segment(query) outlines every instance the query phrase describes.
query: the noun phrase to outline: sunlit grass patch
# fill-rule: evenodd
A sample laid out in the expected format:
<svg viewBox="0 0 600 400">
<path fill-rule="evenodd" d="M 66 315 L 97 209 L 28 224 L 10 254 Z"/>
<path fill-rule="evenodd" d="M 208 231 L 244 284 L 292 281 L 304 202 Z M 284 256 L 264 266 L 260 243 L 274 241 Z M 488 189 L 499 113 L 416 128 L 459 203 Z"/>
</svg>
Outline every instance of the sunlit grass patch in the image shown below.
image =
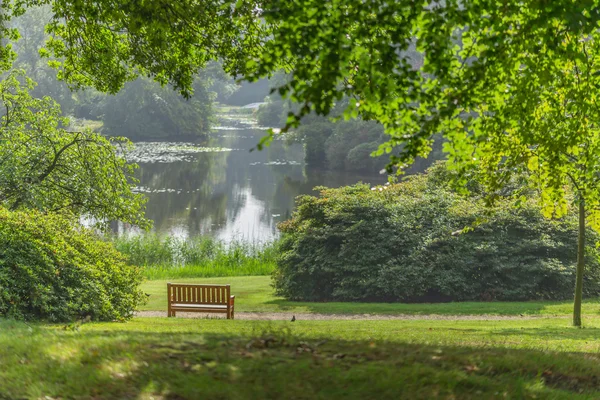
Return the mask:
<svg viewBox="0 0 600 400">
<path fill-rule="evenodd" d="M 196 278 L 176 278 L 146 281 L 142 285 L 142 289 L 149 294 L 149 302 L 141 309 L 146 310 L 166 310 L 166 281 L 187 283 L 222 284 L 230 284 L 232 294 L 236 295 L 236 312 L 281 312 L 297 314 L 313 313 L 336 314 L 383 314 L 390 315 L 399 314 L 422 315 L 492 315 L 525 317 L 538 316 L 548 317 L 559 316 L 569 316 L 572 312 L 572 301 L 538 301 L 516 302 L 461 302 L 439 303 L 370 303 L 348 302 L 301 302 L 289 301 L 275 295 L 270 276 L 232 276 L 228 277 Z M 583 315 L 591 317 L 600 316 L 600 299 L 585 299 L 583 306 Z"/>
</svg>

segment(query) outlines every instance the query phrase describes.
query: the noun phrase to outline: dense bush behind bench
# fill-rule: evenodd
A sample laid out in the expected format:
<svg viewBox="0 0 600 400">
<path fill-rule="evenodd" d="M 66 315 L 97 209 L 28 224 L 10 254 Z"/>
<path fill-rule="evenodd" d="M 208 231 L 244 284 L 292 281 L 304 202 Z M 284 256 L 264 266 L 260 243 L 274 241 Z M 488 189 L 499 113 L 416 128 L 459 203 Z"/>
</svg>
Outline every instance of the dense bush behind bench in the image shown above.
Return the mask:
<svg viewBox="0 0 600 400">
<path fill-rule="evenodd" d="M 12 212 L 0 207 L 0 315 L 18 319 L 58 321 L 67 321 L 88 316 L 95 320 L 119 320 L 128 318 L 145 297 L 139 288 L 142 278 L 140 269 L 126 265 L 123 256 L 109 243 L 104 242 L 91 232 L 82 228 L 77 228 L 73 221 L 58 215 L 45 215 L 35 211 Z"/>
<path fill-rule="evenodd" d="M 577 218 L 573 215 L 560 220 L 545 219 L 534 201 L 530 200 L 517 209 L 509 201 L 499 201 L 490 209 L 477 196 L 461 197 L 442 183 L 439 166 L 432 174 L 416 176 L 402 183 L 372 190 L 368 185 L 358 185 L 336 189 L 321 188 L 320 197 L 304 196 L 298 199 L 298 207 L 292 219 L 279 225 L 283 234 L 274 282 L 277 293 L 293 300 L 338 301 L 432 301 L 570 299 L 573 295 L 577 242 Z M 584 292 L 588 296 L 600 295 L 600 271 L 595 244 L 600 237 L 589 229 Z M 463 228 L 473 225 L 473 229 L 463 232 Z"/>
</svg>

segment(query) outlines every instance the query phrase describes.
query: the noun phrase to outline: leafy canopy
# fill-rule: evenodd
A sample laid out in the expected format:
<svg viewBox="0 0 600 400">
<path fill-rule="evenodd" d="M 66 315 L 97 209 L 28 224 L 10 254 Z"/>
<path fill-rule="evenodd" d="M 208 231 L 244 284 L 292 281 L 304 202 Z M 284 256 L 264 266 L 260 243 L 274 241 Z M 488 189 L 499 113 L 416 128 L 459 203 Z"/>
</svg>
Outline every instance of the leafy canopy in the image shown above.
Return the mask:
<svg viewBox="0 0 600 400">
<path fill-rule="evenodd" d="M 520 1 L 499 3 L 490 0 L 433 2 L 427 1 L 376 1 L 340 0 L 325 2 L 309 1 L 274 1 L 264 13 L 267 23 L 277 26 L 260 56 L 248 62 L 252 80 L 288 63 L 294 76 L 278 90 L 301 103 L 299 111 L 290 113 L 285 128 L 297 126 L 301 118 L 312 110 L 319 114 L 328 114 L 346 95 L 352 98 L 345 112 L 346 118 L 359 116 L 381 122 L 390 138 L 375 153 L 391 153 L 392 164 L 403 168 L 430 151 L 434 135 L 440 132 L 446 139 L 445 148 L 452 168 L 462 173 L 463 181 L 475 169 L 486 171 L 485 183 L 493 194 L 510 180 L 511 175 L 527 169 L 534 177 L 531 183 L 543 192 L 541 199 L 546 215 L 564 215 L 569 197 L 564 185 L 573 184 L 592 214 L 591 223 L 598 230 L 599 195 L 596 189 L 598 168 L 597 93 L 600 86 L 598 69 L 600 8 L 597 1 Z"/>
<path fill-rule="evenodd" d="M 595 33 L 584 38 L 567 35 L 556 50 L 576 56 L 572 59 L 534 59 L 514 73 L 514 85 L 495 101 L 480 105 L 477 112 L 480 117 L 471 124 L 471 135 L 464 135 L 462 140 L 473 148 L 474 159 L 470 162 L 456 154 L 455 159 L 461 161 L 465 167 L 478 168 L 485 173 L 487 185 L 497 187 L 502 185 L 517 171 L 528 171 L 534 185 L 541 189 L 543 210 L 547 217 L 566 214 L 570 197 L 567 183 L 574 189 L 579 199 L 584 201 L 589 217 L 588 223 L 596 230 L 600 230 L 600 215 L 597 211 L 600 205 L 600 193 L 598 189 L 600 165 L 600 132 L 597 122 L 600 117 L 598 105 L 598 90 L 600 86 L 600 36 Z"/>
<path fill-rule="evenodd" d="M 133 79 L 139 74 L 150 76 L 163 84 L 169 83 L 186 96 L 191 95 L 194 75 L 211 60 L 222 59 L 226 70 L 234 74 L 242 72 L 245 67 L 243 60 L 257 52 L 263 39 L 268 33 L 265 27 L 257 17 L 258 11 L 256 2 L 249 0 L 232 1 L 228 0 L 183 0 L 174 2 L 161 0 L 86 1 L 46 0 L 10 0 L 2 2 L 3 15 L 7 18 L 22 15 L 29 8 L 51 4 L 53 14 L 46 29 L 51 38 L 42 52 L 43 56 L 56 56 L 52 63 L 59 71 L 59 77 L 68 81 L 76 87 L 93 86 L 102 92 L 117 93 L 125 82 Z M 9 56 L 8 49 L 4 48 L 0 60 Z"/>
</svg>

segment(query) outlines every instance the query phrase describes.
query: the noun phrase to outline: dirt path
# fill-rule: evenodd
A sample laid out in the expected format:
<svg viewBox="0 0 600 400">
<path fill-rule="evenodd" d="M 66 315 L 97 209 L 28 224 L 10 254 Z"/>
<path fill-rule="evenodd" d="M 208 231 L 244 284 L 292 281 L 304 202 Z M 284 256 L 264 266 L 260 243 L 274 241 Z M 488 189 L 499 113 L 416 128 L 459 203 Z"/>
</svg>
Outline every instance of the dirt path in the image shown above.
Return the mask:
<svg viewBox="0 0 600 400">
<path fill-rule="evenodd" d="M 556 318 L 556 316 L 534 316 L 530 315 L 524 316 L 479 315 L 440 315 L 436 314 L 426 315 L 420 315 L 398 314 L 393 315 L 377 314 L 326 314 L 313 313 L 309 314 L 295 314 L 296 320 L 452 320 L 461 321 L 470 320 L 493 321 L 516 320 L 527 320 L 545 318 Z M 269 313 L 247 312 L 236 312 L 235 318 L 242 320 L 291 320 L 293 313 Z M 194 313 L 178 312 L 176 317 L 187 318 L 224 318 L 224 316 L 214 314 L 210 315 L 199 313 Z M 140 311 L 136 313 L 136 317 L 166 317 L 166 312 L 162 311 Z"/>
</svg>

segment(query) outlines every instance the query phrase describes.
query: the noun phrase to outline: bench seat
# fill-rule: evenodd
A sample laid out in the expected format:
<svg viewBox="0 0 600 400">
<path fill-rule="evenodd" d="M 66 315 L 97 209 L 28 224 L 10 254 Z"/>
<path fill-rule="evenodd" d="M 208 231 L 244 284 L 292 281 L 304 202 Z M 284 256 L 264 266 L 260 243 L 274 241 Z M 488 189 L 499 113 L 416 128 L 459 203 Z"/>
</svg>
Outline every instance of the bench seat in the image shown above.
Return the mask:
<svg viewBox="0 0 600 400">
<path fill-rule="evenodd" d="M 227 305 L 222 305 L 200 304 L 196 305 L 192 304 L 172 304 L 171 309 L 178 311 L 205 311 L 203 310 L 209 311 L 211 310 L 221 312 L 227 309 Z"/>
</svg>

